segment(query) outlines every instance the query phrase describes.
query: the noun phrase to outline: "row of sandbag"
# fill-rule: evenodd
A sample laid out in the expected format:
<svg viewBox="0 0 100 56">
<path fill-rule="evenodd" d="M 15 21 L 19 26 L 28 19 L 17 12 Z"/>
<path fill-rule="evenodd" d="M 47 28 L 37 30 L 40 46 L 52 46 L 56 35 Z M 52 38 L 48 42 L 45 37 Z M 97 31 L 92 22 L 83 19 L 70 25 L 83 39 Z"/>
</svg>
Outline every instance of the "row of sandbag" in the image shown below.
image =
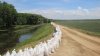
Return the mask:
<svg viewBox="0 0 100 56">
<path fill-rule="evenodd" d="M 46 41 L 42 42 L 41 42 L 33 48 L 26 48 L 23 50 L 19 50 L 17 53 L 15 49 L 10 53 L 9 51 L 5 54 L 2 56 L 48 56 L 52 53 L 56 51 L 55 50 L 58 48 L 61 41 L 61 37 L 62 33 L 59 26 L 56 26 L 55 30 L 57 30 L 53 33 L 53 37 L 50 39 Z"/>
</svg>

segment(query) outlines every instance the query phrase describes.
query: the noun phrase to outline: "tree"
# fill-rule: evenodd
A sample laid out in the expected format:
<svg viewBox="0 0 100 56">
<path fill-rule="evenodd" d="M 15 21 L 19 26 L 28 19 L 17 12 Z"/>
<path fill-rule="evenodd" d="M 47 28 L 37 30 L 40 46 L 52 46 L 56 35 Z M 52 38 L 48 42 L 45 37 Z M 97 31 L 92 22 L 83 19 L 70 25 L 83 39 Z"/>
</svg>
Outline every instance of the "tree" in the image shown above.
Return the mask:
<svg viewBox="0 0 100 56">
<path fill-rule="evenodd" d="M 48 23 L 50 20 L 40 15 L 36 14 L 22 13 L 17 13 L 17 12 L 13 5 L 9 4 L 5 2 L 0 2 L 0 27 L 3 27 L 7 29 L 8 28 L 12 27 L 12 26 L 17 24 L 18 25 L 28 25 L 26 24 L 30 25 L 34 25 L 44 23 Z"/>
<path fill-rule="evenodd" d="M 17 16 L 17 12 L 15 8 L 14 9 L 14 5 L 13 7 L 12 5 L 5 2 L 4 2 L 0 4 L 0 18 L 1 18 L 3 22 L 3 26 L 7 28 L 9 28 L 16 24 Z"/>
</svg>

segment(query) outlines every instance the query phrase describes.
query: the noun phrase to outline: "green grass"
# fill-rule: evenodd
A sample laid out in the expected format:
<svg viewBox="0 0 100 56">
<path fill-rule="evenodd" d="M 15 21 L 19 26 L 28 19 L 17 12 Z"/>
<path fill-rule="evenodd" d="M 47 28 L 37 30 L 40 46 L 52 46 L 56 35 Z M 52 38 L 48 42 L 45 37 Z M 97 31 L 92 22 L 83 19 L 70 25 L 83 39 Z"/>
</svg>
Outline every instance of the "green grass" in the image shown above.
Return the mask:
<svg viewBox="0 0 100 56">
<path fill-rule="evenodd" d="M 32 26 L 33 25 L 17 25 L 13 28 L 15 28 L 15 30 L 17 30 L 25 28 Z"/>
<path fill-rule="evenodd" d="M 22 34 L 30 32 L 35 30 L 41 26 L 42 24 L 38 25 L 16 25 L 14 28 L 14 32 L 20 34 Z"/>
<path fill-rule="evenodd" d="M 48 36 L 53 33 L 53 29 L 54 29 L 52 25 L 50 24 L 45 24 L 41 26 L 34 32 L 34 33 L 30 39 L 27 39 L 27 40 L 17 44 L 14 48 L 17 49 L 22 49 L 26 47 L 31 47 L 29 46 L 35 47 L 33 46 L 37 44 L 37 43 L 46 39 L 48 39 Z"/>
<path fill-rule="evenodd" d="M 55 21 L 56 23 L 66 26 L 73 28 L 79 29 L 81 31 L 85 33 L 93 35 L 100 36 L 100 20 L 58 20 L 60 21 Z"/>
</svg>

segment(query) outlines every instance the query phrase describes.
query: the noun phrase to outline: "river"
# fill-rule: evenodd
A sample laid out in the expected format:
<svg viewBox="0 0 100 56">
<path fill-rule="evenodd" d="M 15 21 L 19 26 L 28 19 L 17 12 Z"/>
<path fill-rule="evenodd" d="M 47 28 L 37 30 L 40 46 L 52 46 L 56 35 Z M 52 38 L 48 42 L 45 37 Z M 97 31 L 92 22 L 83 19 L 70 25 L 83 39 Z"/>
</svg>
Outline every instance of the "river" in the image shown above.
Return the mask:
<svg viewBox="0 0 100 56">
<path fill-rule="evenodd" d="M 28 39 L 32 36 L 33 32 L 25 33 L 26 34 L 21 34 L 21 35 L 16 33 L 12 31 L 6 31 L 1 33 L 0 34 L 0 54 L 1 54 L 7 51 L 13 47 L 18 43 L 22 42 Z"/>
</svg>

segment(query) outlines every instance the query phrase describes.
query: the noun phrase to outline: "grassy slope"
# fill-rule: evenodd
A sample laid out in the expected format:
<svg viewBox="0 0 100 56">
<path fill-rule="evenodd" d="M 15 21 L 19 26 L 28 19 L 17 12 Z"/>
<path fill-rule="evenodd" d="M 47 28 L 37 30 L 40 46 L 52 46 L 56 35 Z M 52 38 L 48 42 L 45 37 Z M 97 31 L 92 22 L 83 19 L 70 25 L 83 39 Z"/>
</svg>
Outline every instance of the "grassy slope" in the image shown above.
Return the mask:
<svg viewBox="0 0 100 56">
<path fill-rule="evenodd" d="M 78 29 L 79 30 L 88 34 L 99 36 L 100 36 L 100 20 L 72 20 L 66 21 L 68 20 L 64 21 L 66 20 L 62 21 L 64 20 L 60 21 L 57 21 L 55 22 L 69 27 Z"/>
<path fill-rule="evenodd" d="M 33 46 L 34 48 L 34 44 L 35 45 L 41 41 L 46 40 L 44 39 L 48 39 L 48 37 L 51 33 L 52 35 L 53 30 L 53 26 L 50 25 L 52 24 L 45 24 L 41 26 L 40 27 L 40 28 L 36 30 L 32 37 L 29 39 L 23 42 L 17 44 L 14 48 L 17 49 L 28 47 Z"/>
<path fill-rule="evenodd" d="M 22 34 L 30 32 L 35 30 L 42 25 L 16 25 L 16 27 L 14 27 L 14 32 L 19 33 L 17 34 Z"/>
</svg>

